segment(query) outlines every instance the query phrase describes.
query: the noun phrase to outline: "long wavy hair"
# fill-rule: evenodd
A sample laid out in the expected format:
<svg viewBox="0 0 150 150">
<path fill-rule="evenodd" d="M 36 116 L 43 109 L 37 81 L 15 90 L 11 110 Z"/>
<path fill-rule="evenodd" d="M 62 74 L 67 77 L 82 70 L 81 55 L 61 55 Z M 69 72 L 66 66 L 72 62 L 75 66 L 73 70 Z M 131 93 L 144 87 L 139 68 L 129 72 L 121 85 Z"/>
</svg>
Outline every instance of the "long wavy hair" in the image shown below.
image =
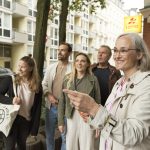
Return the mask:
<svg viewBox="0 0 150 150">
<path fill-rule="evenodd" d="M 38 92 L 40 87 L 40 78 L 37 70 L 37 66 L 35 61 L 32 57 L 31 59 L 31 56 L 25 56 L 20 59 L 20 60 L 25 62 L 31 69 L 29 76 L 27 80 L 28 80 L 30 90 L 36 92 Z M 19 74 L 16 74 L 16 78 L 14 79 L 16 79 L 16 83 L 20 85 L 22 81 L 22 77 L 19 76 Z"/>
<path fill-rule="evenodd" d="M 73 70 L 69 75 L 68 73 L 67 78 L 69 81 L 67 83 L 67 88 L 69 88 L 72 81 L 74 83 L 75 80 L 77 76 L 77 71 L 75 67 L 75 62 L 77 57 L 81 55 L 85 57 L 88 64 L 88 68 L 87 66 L 85 74 L 87 74 L 91 75 L 92 73 L 91 69 L 90 65 L 91 67 L 91 62 L 88 56 L 89 55 L 87 55 L 84 53 L 80 53 L 82 52 L 78 53 L 75 57 L 75 59 L 73 65 Z"/>
</svg>

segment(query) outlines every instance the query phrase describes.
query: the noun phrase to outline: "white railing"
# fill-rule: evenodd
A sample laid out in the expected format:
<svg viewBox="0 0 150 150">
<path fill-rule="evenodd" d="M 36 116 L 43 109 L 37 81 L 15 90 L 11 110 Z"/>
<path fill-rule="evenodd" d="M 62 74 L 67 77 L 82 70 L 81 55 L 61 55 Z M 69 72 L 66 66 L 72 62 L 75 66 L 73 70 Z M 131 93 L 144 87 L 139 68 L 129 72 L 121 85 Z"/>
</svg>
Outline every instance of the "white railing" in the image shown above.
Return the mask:
<svg viewBox="0 0 150 150">
<path fill-rule="evenodd" d="M 13 10 L 12 8 L 13 12 L 13 13 L 23 16 L 27 16 L 28 14 L 28 9 L 27 5 L 19 2 L 13 2 Z"/>
<path fill-rule="evenodd" d="M 27 33 L 20 32 L 15 29 L 13 29 L 12 34 L 12 38 L 13 42 L 20 43 L 27 43 L 28 39 L 28 37 Z"/>
</svg>

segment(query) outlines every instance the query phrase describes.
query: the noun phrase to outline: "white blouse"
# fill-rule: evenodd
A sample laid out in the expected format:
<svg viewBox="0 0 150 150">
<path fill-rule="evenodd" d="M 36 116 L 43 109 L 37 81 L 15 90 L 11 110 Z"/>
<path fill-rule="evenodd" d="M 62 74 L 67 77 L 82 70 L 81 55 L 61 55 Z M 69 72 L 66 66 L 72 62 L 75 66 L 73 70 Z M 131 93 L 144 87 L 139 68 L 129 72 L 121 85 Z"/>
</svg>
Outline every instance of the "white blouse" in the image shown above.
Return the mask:
<svg viewBox="0 0 150 150">
<path fill-rule="evenodd" d="M 21 106 L 18 114 L 22 116 L 28 120 L 30 121 L 31 119 L 31 109 L 33 105 L 34 100 L 35 92 L 32 92 L 29 88 L 29 87 L 28 83 L 24 83 L 22 82 L 19 86 L 18 84 L 17 90 L 18 96 L 21 100 L 21 105 L 19 106 Z"/>
</svg>

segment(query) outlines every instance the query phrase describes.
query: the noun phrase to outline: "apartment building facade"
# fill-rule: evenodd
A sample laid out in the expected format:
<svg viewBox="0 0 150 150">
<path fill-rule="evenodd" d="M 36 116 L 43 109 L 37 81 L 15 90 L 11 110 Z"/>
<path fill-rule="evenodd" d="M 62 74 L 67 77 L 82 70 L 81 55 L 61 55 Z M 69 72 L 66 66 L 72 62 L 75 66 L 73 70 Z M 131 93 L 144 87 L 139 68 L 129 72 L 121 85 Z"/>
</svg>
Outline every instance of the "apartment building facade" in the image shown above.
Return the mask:
<svg viewBox="0 0 150 150">
<path fill-rule="evenodd" d="M 96 14 L 90 14 L 87 7 L 84 12 L 70 12 L 67 19 L 67 30 L 66 34 L 67 34 L 66 42 L 72 44 L 73 49 L 73 53 L 69 60 L 73 61 L 74 55 L 78 52 L 82 52 L 87 53 L 90 57 L 92 62 L 96 62 L 96 57 L 98 48 L 103 44 L 106 44 L 113 48 L 115 40 L 118 35 L 123 32 L 123 25 L 124 17 L 126 14 L 122 9 L 122 4 L 123 6 L 122 0 L 106 0 L 106 9 L 101 10 L 99 7 Z M 37 0 L 0 0 L 0 66 L 10 68 L 15 71 L 19 59 L 23 56 L 28 54 L 33 53 L 33 49 L 35 33 L 36 17 L 37 10 L 36 9 Z M 48 20 L 47 34 L 45 51 L 46 55 L 45 62 L 45 68 L 49 63 L 57 62 L 57 52 L 59 36 L 58 37 L 59 21 L 58 17 L 55 17 L 52 21 Z"/>
<path fill-rule="evenodd" d="M 139 11 L 142 13 L 144 19 L 143 22 L 143 38 L 148 46 L 149 50 L 150 48 L 150 41 L 149 43 L 150 39 L 150 1 L 148 0 L 144 0 L 144 8 Z"/>
</svg>

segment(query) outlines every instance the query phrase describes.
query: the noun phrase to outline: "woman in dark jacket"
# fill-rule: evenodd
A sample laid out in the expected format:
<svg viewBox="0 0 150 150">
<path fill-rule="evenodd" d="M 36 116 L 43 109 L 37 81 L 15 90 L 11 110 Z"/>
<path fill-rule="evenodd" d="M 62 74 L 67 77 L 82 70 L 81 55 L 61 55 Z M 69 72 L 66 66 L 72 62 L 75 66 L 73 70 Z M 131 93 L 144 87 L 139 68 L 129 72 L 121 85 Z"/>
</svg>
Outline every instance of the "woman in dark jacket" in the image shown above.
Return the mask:
<svg viewBox="0 0 150 150">
<path fill-rule="evenodd" d="M 18 71 L 14 79 L 16 86 L 17 95 L 14 94 L 13 84 L 14 84 L 11 76 L 7 76 L 1 81 L 0 88 L 0 103 L 7 104 L 15 104 L 20 105 L 20 108 L 17 116 L 13 124 L 10 132 L 8 136 L 9 137 L 4 137 L 5 147 L 6 150 L 14 150 L 16 143 L 19 150 L 26 150 L 26 140 L 29 135 L 36 136 L 38 132 L 41 110 L 42 94 L 42 90 L 37 70 L 37 67 L 35 62 L 34 59 L 29 56 L 25 56 L 20 59 L 18 66 Z"/>
</svg>

